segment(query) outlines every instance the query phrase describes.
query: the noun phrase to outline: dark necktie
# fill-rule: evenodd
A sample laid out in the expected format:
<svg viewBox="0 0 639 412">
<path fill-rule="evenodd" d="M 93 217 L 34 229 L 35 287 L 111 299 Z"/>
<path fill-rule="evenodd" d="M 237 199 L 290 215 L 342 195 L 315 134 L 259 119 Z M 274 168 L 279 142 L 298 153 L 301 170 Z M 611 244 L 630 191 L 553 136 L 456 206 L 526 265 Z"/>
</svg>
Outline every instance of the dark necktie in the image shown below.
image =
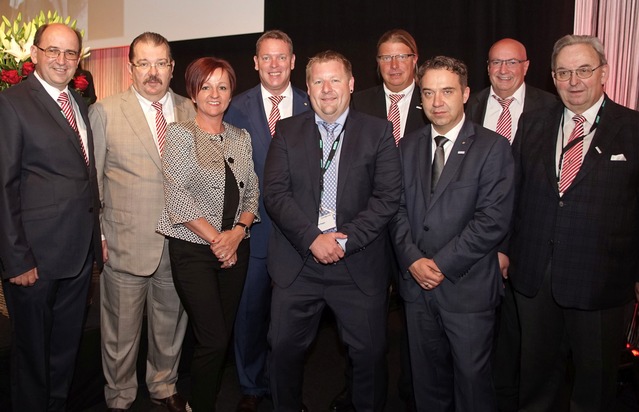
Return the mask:
<svg viewBox="0 0 639 412">
<path fill-rule="evenodd" d="M 86 165 L 89 166 L 89 161 L 86 149 L 80 135 L 75 116 L 71 103 L 68 96 L 66 92 L 61 92 L 57 100 L 60 106 L 63 113 L 69 124 L 75 132 L 78 139 L 84 160 Z"/>
<path fill-rule="evenodd" d="M 445 155 L 443 145 L 449 140 L 443 136 L 436 136 L 435 138 L 436 148 L 433 160 L 432 168 L 431 181 L 431 193 L 433 193 L 439 180 L 445 164 Z"/>
</svg>

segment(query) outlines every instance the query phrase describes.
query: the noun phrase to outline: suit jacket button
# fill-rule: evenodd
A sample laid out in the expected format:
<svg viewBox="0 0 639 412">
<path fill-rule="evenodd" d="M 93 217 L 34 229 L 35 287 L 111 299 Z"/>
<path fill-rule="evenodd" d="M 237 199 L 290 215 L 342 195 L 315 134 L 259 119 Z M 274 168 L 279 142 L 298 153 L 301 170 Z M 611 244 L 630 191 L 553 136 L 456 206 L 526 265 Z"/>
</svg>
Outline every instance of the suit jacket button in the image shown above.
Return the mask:
<svg viewBox="0 0 639 412">
<path fill-rule="evenodd" d="M 429 231 L 429 227 L 427 226 L 425 226 L 423 227 L 424 231 Z"/>
<path fill-rule="evenodd" d="M 564 207 L 564 202 L 562 201 L 559 202 L 559 207 Z"/>
<path fill-rule="evenodd" d="M 90 207 L 89 209 L 89 213 L 93 213 L 93 207 Z"/>
</svg>

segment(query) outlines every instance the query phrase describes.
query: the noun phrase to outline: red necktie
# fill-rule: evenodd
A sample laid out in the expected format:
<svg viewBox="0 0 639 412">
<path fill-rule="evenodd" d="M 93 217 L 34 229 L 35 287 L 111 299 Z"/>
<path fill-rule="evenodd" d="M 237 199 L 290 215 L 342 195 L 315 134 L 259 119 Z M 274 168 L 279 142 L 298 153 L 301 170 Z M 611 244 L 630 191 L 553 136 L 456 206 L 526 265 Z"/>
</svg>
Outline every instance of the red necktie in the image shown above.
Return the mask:
<svg viewBox="0 0 639 412">
<path fill-rule="evenodd" d="M 392 123 L 393 127 L 393 135 L 397 146 L 401 137 L 401 123 L 400 114 L 398 106 L 398 102 L 406 95 L 402 94 L 389 94 L 389 98 L 391 102 L 388 113 L 387 119 Z"/>
<path fill-rule="evenodd" d="M 572 146 L 569 150 L 564 153 L 563 159 L 561 167 L 561 172 L 559 184 L 559 192 L 563 194 L 571 184 L 576 176 L 583 162 L 583 139 L 580 139 L 580 141 Z M 586 119 L 581 115 L 575 115 L 572 120 L 576 124 L 568 140 L 568 144 L 579 137 L 583 137 L 584 132 L 583 125 Z"/>
<path fill-rule="evenodd" d="M 89 166 L 89 161 L 87 153 L 80 135 L 75 116 L 75 114 L 68 96 L 66 92 L 61 92 L 57 100 L 61 108 L 63 113 L 69 124 L 76 133 L 85 162 L 86 165 Z"/>
<path fill-rule="evenodd" d="M 280 120 L 280 112 L 278 106 L 280 102 L 284 99 L 284 96 L 270 96 L 269 99 L 272 104 L 272 109 L 269 116 L 268 123 L 269 128 L 271 136 L 274 136 L 275 130 L 275 126 L 278 120 Z"/>
<path fill-rule="evenodd" d="M 499 103 L 502 107 L 502 111 L 498 119 L 497 126 L 495 132 L 505 137 L 512 143 L 512 119 L 511 114 L 509 108 L 510 104 L 514 101 L 514 98 L 502 99 L 494 95 L 493 96 Z"/>
<path fill-rule="evenodd" d="M 167 123 L 163 111 L 162 104 L 158 102 L 153 102 L 152 106 L 156 111 L 155 121 L 156 125 L 156 130 L 159 150 L 160 156 L 162 156 L 166 140 Z"/>
</svg>

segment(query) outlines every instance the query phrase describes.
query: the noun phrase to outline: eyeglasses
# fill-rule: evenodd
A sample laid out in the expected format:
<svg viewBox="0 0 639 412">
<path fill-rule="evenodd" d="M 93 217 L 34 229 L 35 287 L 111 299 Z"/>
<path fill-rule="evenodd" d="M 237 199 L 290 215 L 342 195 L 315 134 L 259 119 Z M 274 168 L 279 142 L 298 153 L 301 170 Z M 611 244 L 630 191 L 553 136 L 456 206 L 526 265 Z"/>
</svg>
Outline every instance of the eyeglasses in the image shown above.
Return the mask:
<svg viewBox="0 0 639 412">
<path fill-rule="evenodd" d="M 563 69 L 557 70 L 553 72 L 553 77 L 558 81 L 567 81 L 571 79 L 573 73 L 575 73 L 578 78 L 582 79 L 586 79 L 590 78 L 593 74 L 593 72 L 599 68 L 605 65 L 601 64 L 595 68 L 585 67 L 581 67 L 574 70 L 569 70 Z"/>
<path fill-rule="evenodd" d="M 508 68 L 512 68 L 519 64 L 523 63 L 528 61 L 529 60 L 510 59 L 506 60 L 495 59 L 491 60 L 488 60 L 487 63 L 492 67 L 501 67 L 504 63 Z"/>
<path fill-rule="evenodd" d="M 399 62 L 404 62 L 411 58 L 415 56 L 415 54 L 398 54 L 396 55 L 381 55 L 377 56 L 377 60 L 381 62 L 387 63 L 392 61 L 394 59 Z"/>
<path fill-rule="evenodd" d="M 80 58 L 80 54 L 78 51 L 70 50 L 61 50 L 57 48 L 50 47 L 46 49 L 44 49 L 36 45 L 37 48 L 43 52 L 44 52 L 46 57 L 54 59 L 57 59 L 62 52 L 66 60 L 75 61 Z"/>
<path fill-rule="evenodd" d="M 146 61 L 143 61 L 139 63 L 129 63 L 134 67 L 138 68 L 139 70 L 144 72 L 149 71 L 153 66 L 159 71 L 164 71 L 169 69 L 172 67 L 172 63 L 167 61 L 160 61 L 152 64 Z"/>
</svg>

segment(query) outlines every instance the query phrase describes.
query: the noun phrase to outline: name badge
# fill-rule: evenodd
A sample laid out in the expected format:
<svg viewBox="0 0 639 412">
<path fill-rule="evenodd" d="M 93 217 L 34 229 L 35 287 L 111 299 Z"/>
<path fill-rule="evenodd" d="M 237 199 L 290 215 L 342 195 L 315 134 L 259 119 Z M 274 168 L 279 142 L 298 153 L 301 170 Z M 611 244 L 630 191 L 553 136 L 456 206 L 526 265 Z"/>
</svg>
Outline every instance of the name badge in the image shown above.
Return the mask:
<svg viewBox="0 0 639 412">
<path fill-rule="evenodd" d="M 324 233 L 331 231 L 336 231 L 336 215 L 335 211 L 328 209 L 320 209 L 320 215 L 318 221 L 318 228 Z"/>
</svg>

